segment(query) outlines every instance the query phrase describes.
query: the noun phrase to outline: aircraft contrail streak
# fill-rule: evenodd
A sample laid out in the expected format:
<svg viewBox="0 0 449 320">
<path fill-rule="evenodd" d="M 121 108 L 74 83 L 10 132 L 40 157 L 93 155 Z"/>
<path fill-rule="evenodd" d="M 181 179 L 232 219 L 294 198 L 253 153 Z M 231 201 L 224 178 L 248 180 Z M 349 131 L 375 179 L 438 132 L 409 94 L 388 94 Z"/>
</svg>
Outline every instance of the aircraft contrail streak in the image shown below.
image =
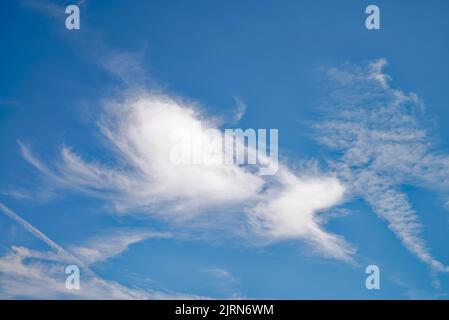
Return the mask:
<svg viewBox="0 0 449 320">
<path fill-rule="evenodd" d="M 0 202 L 0 211 L 10 218 L 15 221 L 22 226 L 28 231 L 38 238 L 44 242 L 55 251 L 60 254 L 62 254 L 67 257 L 71 259 L 88 273 L 96 279 L 101 281 L 97 275 L 81 261 L 69 252 L 49 238 L 44 234 L 32 225 L 10 209 Z"/>
</svg>

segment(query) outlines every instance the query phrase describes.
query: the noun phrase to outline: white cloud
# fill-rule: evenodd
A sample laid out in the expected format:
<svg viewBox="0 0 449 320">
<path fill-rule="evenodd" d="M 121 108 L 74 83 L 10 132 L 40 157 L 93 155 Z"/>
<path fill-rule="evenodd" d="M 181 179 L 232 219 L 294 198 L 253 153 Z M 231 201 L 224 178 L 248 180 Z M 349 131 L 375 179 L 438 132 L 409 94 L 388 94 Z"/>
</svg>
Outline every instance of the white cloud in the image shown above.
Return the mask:
<svg viewBox="0 0 449 320">
<path fill-rule="evenodd" d="M 343 200 L 345 189 L 336 177 L 299 177 L 288 171 L 282 171 L 280 175 L 281 182 L 267 191 L 263 198 L 250 212 L 251 221 L 258 232 L 275 240 L 298 239 L 304 239 L 312 243 L 320 252 L 329 257 L 350 261 L 352 260 L 351 255 L 356 251 L 340 237 L 326 232 L 320 226 L 317 212 L 323 211 L 334 206 Z"/>
<path fill-rule="evenodd" d="M 175 293 L 168 293 L 159 291 L 126 287 L 116 282 L 102 279 L 86 265 L 119 254 L 130 244 L 149 236 L 163 237 L 167 234 L 145 232 L 139 235 L 133 236 L 129 233 L 122 232 L 121 234 L 97 239 L 111 242 L 110 244 L 96 243 L 97 248 L 76 247 L 79 258 L 73 255 L 4 205 L 0 203 L 0 211 L 15 221 L 36 237 L 48 245 L 53 250 L 47 251 L 38 251 L 19 246 L 14 246 L 2 256 L 0 256 L 0 299 L 15 299 L 19 298 L 34 299 L 193 299 L 202 297 Z M 80 290 L 70 290 L 66 288 L 66 277 L 65 268 L 73 263 L 80 268 Z"/>
<path fill-rule="evenodd" d="M 120 230 L 120 231 L 109 233 L 91 238 L 84 242 L 83 245 L 74 245 L 69 247 L 69 251 L 87 265 L 90 265 L 94 263 L 101 262 L 120 255 L 127 250 L 130 245 L 137 243 L 150 238 L 169 238 L 172 236 L 168 233 L 143 231 Z"/>
<path fill-rule="evenodd" d="M 104 199 L 113 204 L 118 213 L 137 212 L 154 215 L 173 222 L 186 222 L 196 219 L 215 221 L 219 215 L 221 219 L 229 212 L 248 213 L 249 227 L 256 227 L 251 233 L 274 241 L 291 238 L 306 240 L 327 256 L 347 260 L 352 251 L 341 238 L 330 234 L 322 228 L 322 223 L 316 216 L 320 211 L 328 209 L 342 200 L 344 188 L 339 181 L 324 174 L 300 178 L 285 166 L 281 166 L 282 175 L 267 177 L 260 176 L 248 167 L 236 165 L 175 165 L 170 160 L 170 151 L 172 147 L 171 133 L 178 129 L 197 127 L 200 123 L 204 130 L 219 127 L 218 117 L 206 116 L 196 104 L 165 95 L 141 93 L 120 103 L 111 103 L 106 106 L 104 114 L 99 124 L 102 132 L 109 142 L 115 165 L 107 165 L 94 161 L 87 161 L 68 147 L 61 148 L 61 160 L 52 170 L 33 155 L 25 145 L 21 145 L 23 156 L 56 186 Z M 235 228 L 241 228 L 236 223 Z"/>
<path fill-rule="evenodd" d="M 50 251 L 37 251 L 22 247 L 12 247 L 10 251 L 0 258 L 0 299 L 15 299 L 19 298 L 34 299 L 90 299 L 101 300 L 106 299 L 110 300 L 121 299 L 189 299 L 202 298 L 198 296 L 167 293 L 160 291 L 145 290 L 136 288 L 131 289 L 116 282 L 95 277 L 90 274 L 85 274 L 82 269 L 80 279 L 80 290 L 68 290 L 65 285 L 67 275 L 65 271 L 66 266 L 73 263 L 60 254 Z"/>
<path fill-rule="evenodd" d="M 225 295 L 226 298 L 235 299 L 245 299 L 245 297 L 240 294 L 238 289 L 239 285 L 239 280 L 229 271 L 223 268 L 215 267 L 210 267 L 203 270 L 209 278 L 208 283 L 211 283 L 219 294 Z"/>
<path fill-rule="evenodd" d="M 145 83 L 147 80 L 141 62 L 144 56 L 145 50 L 137 53 L 135 52 L 122 52 L 112 53 L 112 50 L 108 50 L 107 54 L 102 57 L 101 62 L 102 67 L 122 81 L 125 85 L 133 86 L 134 84 L 138 84 Z"/>
<path fill-rule="evenodd" d="M 383 59 L 361 66 L 347 65 L 329 70 L 328 75 L 332 80 L 332 89 L 325 119 L 317 126 L 320 141 L 339 153 L 340 157 L 331 163 L 351 193 L 360 196 L 368 202 L 379 217 L 387 221 L 389 227 L 403 243 L 405 247 L 436 271 L 448 271 L 449 269 L 433 257 L 421 234 L 422 227 L 417 214 L 411 205 L 406 194 L 401 191 L 401 186 L 409 184 L 447 191 L 449 187 L 449 157 L 436 151 L 431 137 L 423 125 L 424 119 L 424 106 L 415 93 L 405 93 L 390 86 L 391 77 L 383 73 L 382 69 L 387 63 Z"/>
<path fill-rule="evenodd" d="M 244 115 L 246 110 L 246 105 L 242 100 L 240 97 L 236 96 L 234 98 L 236 102 L 236 107 L 233 118 L 233 122 L 236 123 L 241 120 L 241 119 Z"/>
<path fill-rule="evenodd" d="M 206 268 L 205 271 L 211 276 L 215 278 L 221 279 L 225 279 L 228 282 L 232 282 L 236 281 L 236 280 L 232 274 L 227 270 L 222 268 L 214 267 L 209 267 L 211 268 Z"/>
<path fill-rule="evenodd" d="M 22 298 L 35 299 L 77 298 L 88 299 L 141 299 L 145 297 L 143 293 L 133 291 L 113 282 L 99 281 L 89 276 L 82 275 L 81 290 L 68 290 L 65 285 L 65 266 L 72 263 L 61 256 L 52 252 L 38 252 L 22 247 L 12 247 L 12 250 L 0 258 L 0 295 L 2 299 Z M 43 259 L 48 256 L 50 259 Z"/>
<path fill-rule="evenodd" d="M 263 183 L 261 178 L 238 166 L 177 165 L 170 162 L 170 154 L 173 144 L 171 140 L 172 133 L 183 128 L 187 129 L 201 125 L 213 126 L 201 116 L 193 104 L 184 104 L 165 96 L 155 96 L 150 95 L 131 101 L 126 101 L 122 104 L 109 106 L 100 126 L 115 148 L 116 156 L 127 165 L 122 168 L 109 168 L 97 163 L 88 163 L 66 147 L 61 150 L 63 161 L 59 166 L 60 176 L 73 185 L 97 194 L 108 191 L 114 195 L 110 199 L 118 198 L 115 202 L 118 211 L 133 208 L 155 208 L 163 206 L 165 211 L 168 205 L 170 211 L 187 212 L 193 213 L 197 208 L 229 204 L 248 199 L 258 192 Z"/>
</svg>

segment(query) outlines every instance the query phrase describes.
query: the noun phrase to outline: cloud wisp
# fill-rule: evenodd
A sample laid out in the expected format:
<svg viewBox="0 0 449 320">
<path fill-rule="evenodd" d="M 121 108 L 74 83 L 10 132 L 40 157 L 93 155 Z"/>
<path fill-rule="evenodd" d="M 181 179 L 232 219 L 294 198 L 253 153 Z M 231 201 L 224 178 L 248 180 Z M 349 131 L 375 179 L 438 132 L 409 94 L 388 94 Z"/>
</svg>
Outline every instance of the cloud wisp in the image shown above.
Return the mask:
<svg viewBox="0 0 449 320">
<path fill-rule="evenodd" d="M 344 187 L 337 178 L 329 174 L 295 173 L 285 165 L 280 165 L 277 175 L 268 177 L 262 176 L 247 166 L 223 164 L 207 165 L 203 164 L 177 165 L 170 161 L 173 133 L 183 128 L 201 127 L 205 130 L 210 129 L 220 130 L 220 117 L 209 116 L 195 103 L 166 95 L 143 92 L 134 94 L 118 103 L 108 103 L 98 126 L 111 147 L 107 150 L 116 165 L 107 165 L 97 161 L 87 161 L 72 149 L 65 146 L 61 147 L 60 160 L 55 165 L 49 166 L 32 154 L 24 144 L 20 144 L 24 158 L 37 169 L 55 186 L 105 200 L 113 205 L 117 213 L 137 213 L 154 216 L 170 222 L 213 221 L 218 217 L 230 221 L 238 214 L 234 227 L 239 228 L 237 224 L 246 221 L 246 228 L 251 235 L 270 241 L 279 241 L 287 239 L 300 239 L 312 244 L 323 256 L 351 261 L 354 249 L 341 238 L 326 232 L 316 214 L 338 204 L 344 198 Z"/>
<path fill-rule="evenodd" d="M 168 237 L 166 233 L 144 232 L 137 234 L 121 231 L 115 235 L 110 234 L 106 237 L 95 238 L 85 246 L 72 246 L 74 255 L 55 242 L 0 202 L 0 211 L 23 227 L 50 247 L 50 251 L 34 250 L 20 246 L 12 246 L 0 259 L 0 298 L 5 299 L 23 298 L 32 299 L 160 299 L 190 299 L 201 298 L 198 296 L 186 295 L 179 293 L 168 293 L 154 290 L 134 288 L 129 288 L 114 281 L 106 280 L 100 277 L 91 270 L 88 265 L 119 255 L 131 244 L 152 237 Z M 70 290 L 65 287 L 66 277 L 65 268 L 73 263 L 81 269 L 81 285 L 79 290 Z M 102 240 L 109 241 L 108 243 L 97 242 Z"/>
<path fill-rule="evenodd" d="M 160 238 L 171 238 L 172 236 L 170 233 L 146 231 L 126 230 L 120 230 L 116 232 L 109 232 L 102 235 L 91 238 L 85 241 L 80 245 L 73 245 L 69 247 L 70 252 L 82 261 L 87 265 L 91 265 L 98 262 L 102 262 L 114 257 L 120 256 L 124 252 L 132 245 L 139 242 L 149 239 Z"/>
<path fill-rule="evenodd" d="M 392 87 L 390 77 L 382 71 L 387 61 L 382 59 L 361 66 L 348 64 L 341 67 L 328 69 L 327 75 L 331 82 L 331 91 L 325 117 L 316 127 L 320 142 L 339 154 L 338 158 L 330 161 L 331 165 L 348 189 L 348 193 L 363 198 L 378 216 L 386 221 L 389 227 L 402 242 L 405 247 L 433 270 L 439 272 L 448 272 L 449 268 L 434 257 L 422 236 L 422 225 L 406 194 L 400 190 L 403 185 L 414 185 L 439 190 L 449 191 L 449 157 L 438 152 L 431 136 L 424 126 L 424 104 L 415 93 L 407 93 Z"/>
</svg>

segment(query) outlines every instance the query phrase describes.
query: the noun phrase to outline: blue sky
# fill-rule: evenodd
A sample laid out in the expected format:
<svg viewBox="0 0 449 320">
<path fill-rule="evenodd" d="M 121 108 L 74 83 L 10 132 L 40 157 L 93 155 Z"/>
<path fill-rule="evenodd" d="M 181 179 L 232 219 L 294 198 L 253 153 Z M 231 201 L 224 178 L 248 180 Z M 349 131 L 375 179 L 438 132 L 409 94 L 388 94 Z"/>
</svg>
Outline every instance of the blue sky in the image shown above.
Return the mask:
<svg viewBox="0 0 449 320">
<path fill-rule="evenodd" d="M 447 298 L 449 287 L 448 215 L 449 187 L 449 127 L 445 125 L 449 95 L 448 1 L 375 1 L 381 12 L 381 30 L 367 30 L 364 24 L 367 1 L 189 1 L 84 1 L 80 2 L 81 30 L 66 30 L 64 8 L 73 2 L 27 0 L 3 2 L 0 12 L 0 150 L 0 298 L 155 298 L 188 297 L 304 299 L 372 299 Z M 274 177 L 264 178 L 243 167 L 210 172 L 201 167 L 198 171 L 168 170 L 160 155 L 166 146 L 165 128 L 196 119 L 218 120 L 217 128 L 278 128 L 280 169 Z M 64 266 L 73 263 L 81 265 L 81 291 L 66 290 Z M 365 267 L 371 264 L 380 266 L 381 290 L 365 289 Z"/>
</svg>

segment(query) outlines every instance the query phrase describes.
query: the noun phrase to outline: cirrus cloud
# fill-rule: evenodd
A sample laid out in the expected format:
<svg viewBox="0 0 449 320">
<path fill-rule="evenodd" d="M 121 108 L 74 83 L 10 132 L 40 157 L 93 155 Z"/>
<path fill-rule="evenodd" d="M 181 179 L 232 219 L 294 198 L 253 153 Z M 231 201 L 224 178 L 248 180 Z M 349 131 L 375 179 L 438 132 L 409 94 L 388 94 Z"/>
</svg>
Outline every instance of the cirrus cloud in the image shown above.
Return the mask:
<svg viewBox="0 0 449 320">
<path fill-rule="evenodd" d="M 266 177 L 243 165 L 215 164 L 177 165 L 170 161 L 171 137 L 175 130 L 202 126 L 204 130 L 211 129 L 220 130 L 219 117 L 208 116 L 194 103 L 164 95 L 145 92 L 125 99 L 121 102 L 108 104 L 99 123 L 99 127 L 109 143 L 109 151 L 116 165 L 107 165 L 98 161 L 88 161 L 68 147 L 62 146 L 59 161 L 52 167 L 45 164 L 21 143 L 23 156 L 55 186 L 101 199 L 113 204 L 116 212 L 123 213 L 137 212 L 158 217 L 171 222 L 212 221 L 218 218 L 232 220 L 236 215 L 226 213 L 240 213 L 233 227 L 238 230 L 238 224 L 244 220 L 250 235 L 272 241 L 295 239 L 304 240 L 325 256 L 350 261 L 355 250 L 340 237 L 325 231 L 322 220 L 317 217 L 318 213 L 332 208 L 343 200 L 345 188 L 333 174 L 319 174 L 307 172 L 295 173 L 287 165 L 280 165 L 278 174 Z M 255 152 L 248 147 L 247 152 Z"/>
</svg>

